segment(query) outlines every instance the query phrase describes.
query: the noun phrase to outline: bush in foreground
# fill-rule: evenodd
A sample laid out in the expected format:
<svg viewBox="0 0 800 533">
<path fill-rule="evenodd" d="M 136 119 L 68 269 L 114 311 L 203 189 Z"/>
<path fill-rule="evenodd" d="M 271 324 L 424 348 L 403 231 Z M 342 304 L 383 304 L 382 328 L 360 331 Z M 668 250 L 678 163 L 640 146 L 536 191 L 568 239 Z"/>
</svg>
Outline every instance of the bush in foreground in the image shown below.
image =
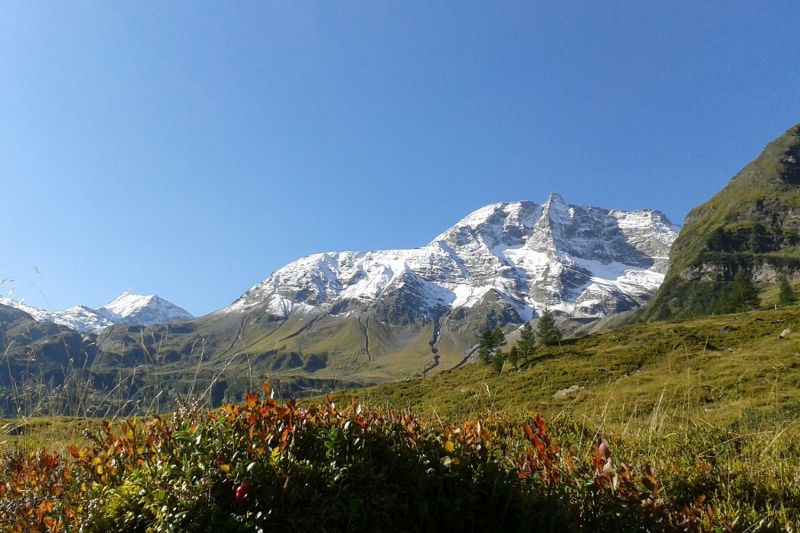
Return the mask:
<svg viewBox="0 0 800 533">
<path fill-rule="evenodd" d="M 51 452 L 11 453 L 4 461 L 0 486 L 0 520 L 4 527 L 19 531 L 42 530 L 57 531 L 81 527 L 87 531 L 255 531 L 278 527 L 290 530 L 364 531 L 433 530 L 474 531 L 508 529 L 521 531 L 606 530 L 699 530 L 713 526 L 713 509 L 700 498 L 689 504 L 675 505 L 666 497 L 652 468 L 635 469 L 613 461 L 606 441 L 599 441 L 592 457 L 575 457 L 557 446 L 539 414 L 530 424 L 517 425 L 504 418 L 469 420 L 460 425 L 428 424 L 410 414 L 365 410 L 353 400 L 342 409 L 329 396 L 327 404 L 309 408 L 272 399 L 268 384 L 263 398 L 248 392 L 245 403 L 211 411 L 185 407 L 170 417 L 123 421 L 117 428 L 105 421 L 90 447 L 71 446 L 67 458 Z"/>
</svg>

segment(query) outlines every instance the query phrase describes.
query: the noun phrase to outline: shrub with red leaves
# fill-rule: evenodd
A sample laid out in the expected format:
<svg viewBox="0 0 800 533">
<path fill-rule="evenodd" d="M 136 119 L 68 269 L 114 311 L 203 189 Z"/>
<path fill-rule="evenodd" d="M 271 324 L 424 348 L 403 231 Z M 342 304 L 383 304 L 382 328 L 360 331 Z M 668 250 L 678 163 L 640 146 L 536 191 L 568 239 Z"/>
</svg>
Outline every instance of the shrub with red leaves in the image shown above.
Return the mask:
<svg viewBox="0 0 800 533">
<path fill-rule="evenodd" d="M 408 413 L 365 409 L 354 400 L 339 408 L 330 395 L 324 405 L 303 408 L 294 401 L 277 402 L 265 383 L 263 397 L 248 390 L 243 404 L 208 410 L 184 408 L 168 419 L 123 420 L 116 428 L 104 420 L 92 446 L 70 448 L 70 458 L 45 453 L 11 456 L 5 460 L 0 487 L 0 524 L 14 530 L 132 530 L 253 529 L 402 531 L 407 530 L 699 530 L 712 524 L 711 507 L 701 498 L 692 506 L 675 508 L 665 496 L 653 469 L 646 465 L 641 471 L 614 462 L 607 441 L 600 440 L 592 457 L 584 458 L 567 455 L 550 437 L 544 420 L 538 412 L 531 424 L 520 425 L 501 417 L 467 420 L 457 425 L 431 424 Z M 528 443 L 520 457 L 508 457 L 515 441 Z"/>
</svg>

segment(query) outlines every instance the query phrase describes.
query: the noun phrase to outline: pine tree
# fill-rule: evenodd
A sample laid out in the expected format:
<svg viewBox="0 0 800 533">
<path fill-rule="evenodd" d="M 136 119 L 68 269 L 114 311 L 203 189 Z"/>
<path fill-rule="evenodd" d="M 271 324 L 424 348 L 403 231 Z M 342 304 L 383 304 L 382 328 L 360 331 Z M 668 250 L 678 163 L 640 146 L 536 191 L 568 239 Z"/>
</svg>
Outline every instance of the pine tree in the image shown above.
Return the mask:
<svg viewBox="0 0 800 533">
<path fill-rule="evenodd" d="M 535 353 L 535 336 L 531 323 L 527 322 L 522 327 L 519 338 L 516 345 L 519 353 L 519 357 L 523 362 L 527 362 L 532 359 Z"/>
<path fill-rule="evenodd" d="M 723 287 L 720 291 L 716 298 L 714 298 L 708 306 L 707 314 L 714 315 L 722 315 L 735 312 L 735 310 L 731 301 L 731 287 Z"/>
<path fill-rule="evenodd" d="M 537 332 L 536 337 L 540 343 L 546 346 L 552 346 L 560 343 L 562 336 L 560 331 L 556 325 L 554 316 L 549 309 L 545 309 L 539 320 L 537 327 Z"/>
<path fill-rule="evenodd" d="M 496 328 L 493 332 L 495 347 L 498 348 L 506 345 L 506 341 L 504 332 L 500 328 Z"/>
<path fill-rule="evenodd" d="M 510 348 L 507 356 L 508 362 L 512 365 L 513 369 L 517 369 L 518 367 L 519 355 L 519 351 L 516 344 Z"/>
<path fill-rule="evenodd" d="M 790 305 L 796 302 L 796 296 L 792 287 L 787 278 L 783 278 L 780 283 L 779 291 L 778 304 L 779 306 L 783 306 Z"/>
<path fill-rule="evenodd" d="M 760 306 L 760 299 L 758 295 L 758 290 L 750 279 L 747 273 L 743 270 L 739 270 L 728 287 L 723 288 L 717 297 L 709 306 L 708 312 L 712 314 L 723 314 L 740 312 Z"/>
<path fill-rule="evenodd" d="M 495 355 L 500 352 L 502 346 L 506 345 L 505 335 L 499 327 L 495 329 L 489 329 L 483 332 L 480 337 L 478 352 L 480 360 L 487 364 L 492 363 Z"/>
<path fill-rule="evenodd" d="M 495 350 L 495 335 L 494 330 L 488 329 L 482 333 L 480 339 L 478 352 L 480 360 L 487 364 L 490 363 Z"/>
<path fill-rule="evenodd" d="M 492 359 L 492 366 L 495 372 L 499 374 L 501 373 L 505 362 L 505 355 L 499 348 Z"/>
<path fill-rule="evenodd" d="M 742 269 L 737 272 L 732 283 L 730 296 L 732 305 L 736 311 L 741 311 L 757 307 L 761 304 L 757 289 L 746 272 Z"/>
</svg>

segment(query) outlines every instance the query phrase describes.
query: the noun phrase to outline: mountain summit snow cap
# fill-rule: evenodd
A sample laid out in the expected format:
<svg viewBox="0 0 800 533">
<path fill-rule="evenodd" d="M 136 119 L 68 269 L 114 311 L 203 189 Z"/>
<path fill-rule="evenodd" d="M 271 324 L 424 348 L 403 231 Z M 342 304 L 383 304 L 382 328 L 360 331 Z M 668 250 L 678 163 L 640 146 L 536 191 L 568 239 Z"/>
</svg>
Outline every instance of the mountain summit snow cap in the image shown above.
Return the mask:
<svg viewBox="0 0 800 533">
<path fill-rule="evenodd" d="M 651 210 L 623 211 L 567 204 L 559 194 L 553 192 L 544 204 L 524 201 L 491 204 L 475 210 L 422 247 L 413 249 L 317 254 L 287 264 L 218 313 L 257 311 L 285 321 L 290 315 L 368 313 L 378 309 L 383 321 L 443 320 L 475 306 L 496 306 L 495 312 L 511 323 L 529 319 L 546 307 L 575 317 L 600 317 L 638 307 L 649 300 L 663 280 L 670 249 L 678 228 Z"/>
<path fill-rule="evenodd" d="M 141 295 L 124 291 L 110 302 L 101 307 L 121 317 L 126 317 L 136 312 L 145 306 L 149 305 L 158 296 L 154 295 Z"/>
<path fill-rule="evenodd" d="M 125 291 L 116 298 L 107 304 L 97 309 L 99 313 L 115 323 L 151 325 L 176 320 L 183 320 L 193 318 L 191 314 L 174 304 L 154 294 L 148 295 L 140 295 Z"/>
<path fill-rule="evenodd" d="M 566 205 L 565 201 L 560 194 L 556 192 L 552 192 L 549 196 L 545 203 L 546 207 L 552 204 Z"/>
<path fill-rule="evenodd" d="M 176 305 L 153 294 L 145 296 L 127 292 L 123 292 L 116 298 L 104 306 L 95 309 L 84 306 L 74 306 L 62 311 L 48 311 L 29 306 L 20 301 L 0 297 L 0 304 L 7 305 L 21 310 L 29 314 L 36 320 L 42 322 L 50 322 L 66 326 L 80 332 L 86 332 L 97 333 L 115 324 L 138 325 L 152 325 L 193 318 L 191 314 Z"/>
</svg>

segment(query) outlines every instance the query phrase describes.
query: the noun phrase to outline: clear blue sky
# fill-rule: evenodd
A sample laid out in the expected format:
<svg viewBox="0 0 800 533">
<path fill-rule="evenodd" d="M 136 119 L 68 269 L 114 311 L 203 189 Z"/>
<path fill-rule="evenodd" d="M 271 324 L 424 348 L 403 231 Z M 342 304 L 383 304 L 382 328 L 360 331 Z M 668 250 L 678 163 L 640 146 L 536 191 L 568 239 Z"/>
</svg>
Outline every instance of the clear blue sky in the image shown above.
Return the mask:
<svg viewBox="0 0 800 533">
<path fill-rule="evenodd" d="M 287 262 L 316 251 L 418 247 L 474 209 L 489 203 L 525 199 L 541 202 L 554 190 L 571 203 L 624 209 L 659 208 L 678 224 L 690 209 L 715 193 L 769 141 L 800 120 L 800 12 L 795 1 L 660 2 L 263 2 L 35 2 L 3 1 L 0 15 L 0 278 L 14 279 L 0 288 L 46 308 L 104 304 L 122 290 L 159 294 L 199 315 L 219 308 Z"/>
</svg>

